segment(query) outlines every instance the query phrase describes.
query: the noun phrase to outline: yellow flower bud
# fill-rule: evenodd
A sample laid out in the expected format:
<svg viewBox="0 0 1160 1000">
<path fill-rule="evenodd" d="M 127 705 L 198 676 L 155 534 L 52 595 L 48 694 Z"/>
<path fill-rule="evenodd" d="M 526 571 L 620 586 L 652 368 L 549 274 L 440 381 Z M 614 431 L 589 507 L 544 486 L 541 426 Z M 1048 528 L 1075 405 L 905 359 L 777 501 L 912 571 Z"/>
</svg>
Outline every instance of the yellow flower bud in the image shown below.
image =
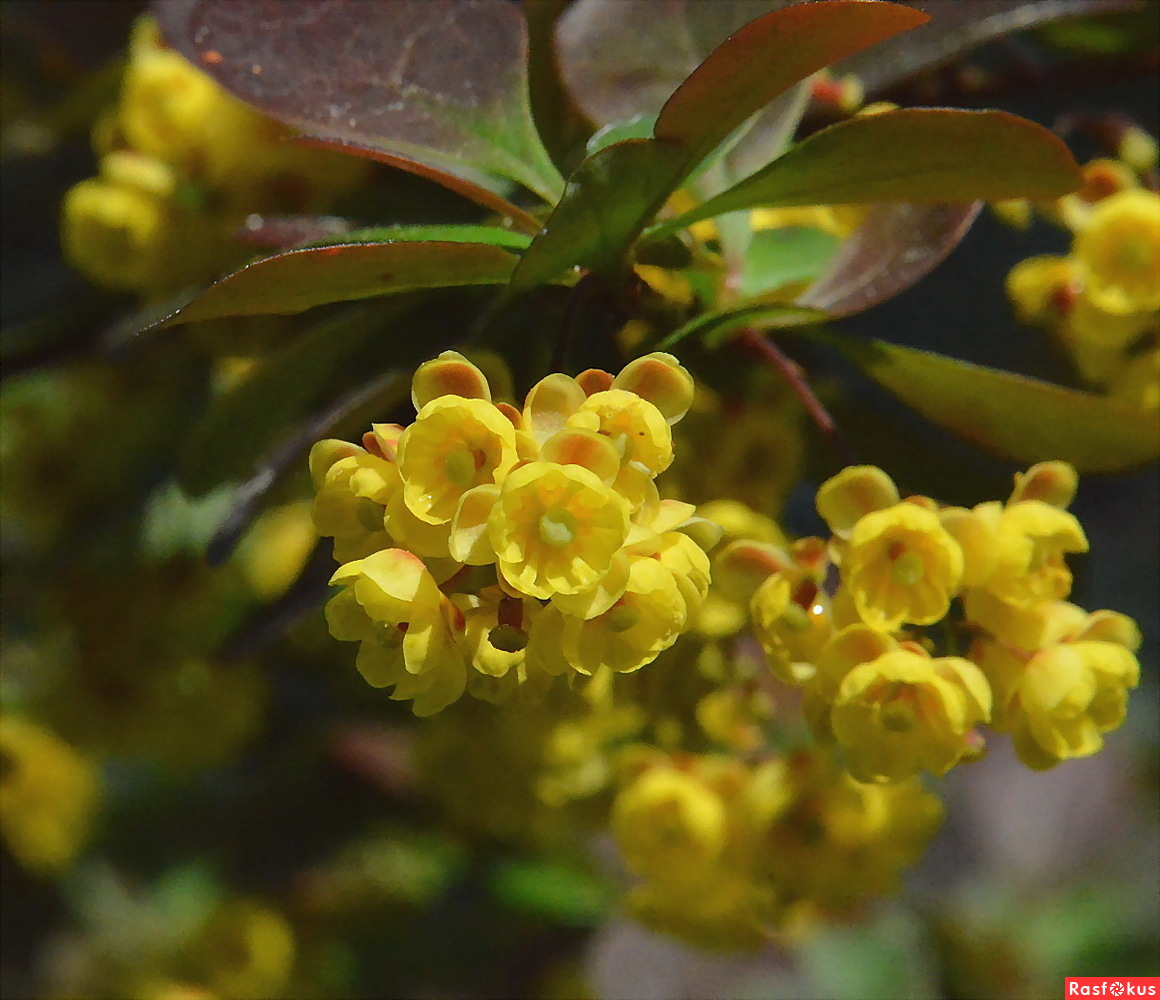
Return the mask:
<svg viewBox="0 0 1160 1000">
<path fill-rule="evenodd" d="M 1025 472 L 1015 474 L 1015 487 L 1007 503 L 1012 504 L 1025 500 L 1039 500 L 1057 508 L 1066 509 L 1075 497 L 1078 484 L 1078 479 L 1075 468 L 1068 463 L 1060 461 L 1039 462 Z"/>
<path fill-rule="evenodd" d="M 888 475 L 879 468 L 871 466 L 850 466 L 829 479 L 819 487 L 816 500 L 817 510 L 833 532 L 842 537 L 846 536 L 863 516 L 899 503 L 899 496 L 895 485 Z"/>
<path fill-rule="evenodd" d="M 693 378 L 674 356 L 659 351 L 631 361 L 613 380 L 611 388 L 625 390 L 635 394 L 652 403 L 662 414 L 669 425 L 675 424 L 686 414 L 692 403 L 694 392 Z"/>
<path fill-rule="evenodd" d="M 482 371 L 462 355 L 454 351 L 445 351 L 436 358 L 420 365 L 412 379 L 412 401 L 417 412 L 432 400 L 442 396 L 451 395 L 469 399 L 481 399 L 491 403 L 492 397 L 488 382 Z"/>
</svg>

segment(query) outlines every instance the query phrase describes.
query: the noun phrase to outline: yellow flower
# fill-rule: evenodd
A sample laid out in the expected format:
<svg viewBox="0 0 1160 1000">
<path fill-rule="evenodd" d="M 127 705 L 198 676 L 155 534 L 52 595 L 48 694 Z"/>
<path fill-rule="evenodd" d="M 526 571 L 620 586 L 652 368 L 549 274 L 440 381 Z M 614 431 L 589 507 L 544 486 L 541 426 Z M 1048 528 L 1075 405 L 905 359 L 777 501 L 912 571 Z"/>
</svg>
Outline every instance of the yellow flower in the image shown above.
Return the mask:
<svg viewBox="0 0 1160 1000">
<path fill-rule="evenodd" d="M 1129 361 L 1110 381 L 1107 388 L 1109 396 L 1125 404 L 1139 409 L 1148 414 L 1150 419 L 1155 419 L 1155 411 L 1160 410 L 1160 344 Z"/>
<path fill-rule="evenodd" d="M 941 525 L 938 515 L 913 503 L 903 502 L 862 516 L 853 527 L 848 546 L 842 556 L 841 572 L 843 585 L 848 589 L 860 617 L 869 624 L 885 629 L 895 629 L 904 623 L 931 624 L 943 618 L 961 582 L 964 566 L 963 552 L 959 545 Z"/>
<path fill-rule="evenodd" d="M 296 948 L 293 932 L 287 920 L 279 913 L 254 899 L 241 898 L 229 901 L 212 916 L 190 947 L 191 958 L 216 995 L 244 1000 L 259 1000 L 280 994 L 285 990 L 292 971 Z"/>
<path fill-rule="evenodd" d="M 859 784 L 833 762 L 832 756 L 811 750 L 775 763 L 771 792 L 775 808 L 768 834 L 763 838 L 762 867 L 787 903 L 809 901 L 827 908 L 846 908 L 871 896 L 895 890 L 900 870 L 917 860 L 941 823 L 943 812 L 939 800 L 926 791 L 916 776 L 890 785 Z"/>
<path fill-rule="evenodd" d="M 693 775 L 663 764 L 646 770 L 618 794 L 611 815 L 612 831 L 630 869 L 651 881 L 670 884 L 696 880 L 715 863 L 724 848 L 728 833 L 726 804 L 717 792 Z"/>
<path fill-rule="evenodd" d="M 830 716 L 833 733 L 846 752 L 849 770 L 860 781 L 898 781 L 924 770 L 943 775 L 964 756 L 977 750 L 971 734 L 976 725 L 990 718 L 992 696 L 985 677 L 969 660 L 953 657 L 934 659 L 906 649 L 897 649 L 852 669 L 842 681 Z"/>
<path fill-rule="evenodd" d="M 1110 313 L 1120 314 L 1160 308 L 1160 194 L 1143 190 L 1126 190 L 1104 200 L 1097 206 L 1087 224 L 1075 240 L 1074 251 L 1085 292 L 1098 307 Z"/>
<path fill-rule="evenodd" d="M 1132 169 L 1125 163 L 1110 158 L 1097 158 L 1082 165 L 1083 183 L 1079 190 L 1063 196 L 1053 204 L 1051 211 L 1071 232 L 1080 232 L 1088 226 L 1092 217 L 1102 202 L 1121 191 L 1140 188 L 1139 181 Z"/>
<path fill-rule="evenodd" d="M 1062 321 L 1070 313 L 1079 290 L 1079 277 L 1075 263 L 1071 258 L 1045 255 L 1023 260 L 1013 267 L 1006 278 L 1006 291 L 1019 318 L 1023 323 L 1050 328 Z"/>
<path fill-rule="evenodd" d="M 407 506 L 419 519 L 432 524 L 444 524 L 453 517 L 460 499 L 467 491 L 484 484 L 500 482 L 517 461 L 515 431 L 510 421 L 487 400 L 445 395 L 434 398 L 423 406 L 413 423 L 403 433 L 398 441 L 397 461 L 404 488 L 404 499 Z"/>
<path fill-rule="evenodd" d="M 624 464 L 636 461 L 654 476 L 668 468 L 674 458 L 671 431 L 665 417 L 653 403 L 625 389 L 614 388 L 588 396 L 567 421 L 568 426 L 597 432 L 610 438 Z"/>
<path fill-rule="evenodd" d="M 545 462 L 531 462 L 508 474 L 489 519 L 488 530 L 503 580 L 517 592 L 544 600 L 558 594 L 578 594 L 594 589 L 607 574 L 629 531 L 629 511 L 627 502 L 589 470 L 573 465 L 561 466 Z"/>
<path fill-rule="evenodd" d="M 993 686 L 996 702 L 996 728 L 1011 733 L 1016 753 L 1025 764 L 1035 769 L 1047 769 L 1066 759 L 1089 756 L 1103 747 L 1103 734 L 1119 727 L 1126 714 L 1127 691 L 1139 683 L 1139 665 L 1133 651 L 1139 646 L 1139 632 L 1130 618 L 1107 611 L 1087 615 L 1073 605 L 1057 602 L 1046 609 L 1041 648 L 1025 653 L 989 639 L 978 639 L 970 652 Z"/>
<path fill-rule="evenodd" d="M 564 656 L 573 668 L 582 674 L 594 674 L 602 665 L 621 673 L 634 671 L 655 659 L 658 654 L 672 645 L 685 627 L 688 616 L 687 607 L 671 571 L 654 558 L 638 557 L 632 560 L 625 592 L 608 611 L 587 620 L 565 615 L 561 638 L 561 648 Z"/>
<path fill-rule="evenodd" d="M 462 614 L 445 599 L 422 561 L 414 554 L 398 549 L 386 549 L 340 567 L 330 581 L 347 588 L 327 603 L 326 616 L 332 634 L 340 640 L 360 642 L 356 665 L 365 680 L 374 687 L 394 686 L 393 700 L 413 700 L 413 711 L 420 716 L 433 714 L 460 697 L 466 684 L 465 656 L 457 641 L 463 630 Z"/>
<path fill-rule="evenodd" d="M 391 499 L 401 489 L 396 465 L 347 442 L 326 439 L 317 443 L 311 450 L 310 465 L 317 492 L 310 513 L 319 536 L 334 538 L 334 557 L 341 563 L 361 558 L 393 545 L 385 527 L 386 508 Z"/>
<path fill-rule="evenodd" d="M 1070 591 L 1072 576 L 1063 559 L 1064 553 L 1083 552 L 1088 548 L 1087 540 L 1079 523 L 1074 516 L 1038 499 L 1015 502 L 1004 508 L 998 518 L 996 564 L 991 574 L 981 586 L 1003 601 L 1022 606 L 1028 606 L 1066 597 Z"/>
<path fill-rule="evenodd" d="M 529 598 L 508 597 L 499 587 L 488 587 L 474 595 L 455 595 L 452 600 L 465 616 L 465 642 L 470 652 L 475 670 L 489 677 L 500 678 L 512 675 L 520 684 L 528 680 L 527 671 L 522 670 L 529 641 L 529 633 L 543 609 L 541 603 Z"/>
<path fill-rule="evenodd" d="M 786 683 L 797 684 L 814 672 L 812 664 L 834 632 L 829 612 L 829 600 L 813 578 L 801 572 L 772 573 L 753 594 L 749 607 L 754 634 L 763 647 L 769 665 L 776 676 Z"/>
<path fill-rule="evenodd" d="M 0 719 L 0 831 L 12 853 L 23 866 L 38 874 L 55 874 L 68 868 L 87 841 L 99 794 L 98 777 L 95 767 L 75 750 L 46 729 L 29 720 L 6 713 Z"/>
</svg>

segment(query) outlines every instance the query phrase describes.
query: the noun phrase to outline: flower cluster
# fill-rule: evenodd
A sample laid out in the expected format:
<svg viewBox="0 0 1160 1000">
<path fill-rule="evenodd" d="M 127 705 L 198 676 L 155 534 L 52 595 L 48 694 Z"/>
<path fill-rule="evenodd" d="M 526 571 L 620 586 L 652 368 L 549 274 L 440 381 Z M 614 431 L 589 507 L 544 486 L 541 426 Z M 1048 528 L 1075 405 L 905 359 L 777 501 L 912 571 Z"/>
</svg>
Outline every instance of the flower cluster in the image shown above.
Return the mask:
<svg viewBox="0 0 1160 1000">
<path fill-rule="evenodd" d="M 1037 256 L 1021 262 L 1009 274 L 1006 288 L 1021 320 L 1054 331 L 1069 352 L 1082 379 L 1133 406 L 1153 411 L 1160 407 L 1160 347 L 1155 340 L 1160 324 L 1160 194 L 1142 187 L 1137 171 L 1122 160 L 1098 159 L 1084 165 L 1084 187 L 1056 202 L 1050 215 L 1075 236 L 1068 256 Z"/>
<path fill-rule="evenodd" d="M 982 752 L 981 723 L 1012 734 L 1020 759 L 1035 769 L 1100 750 L 1103 735 L 1124 721 L 1127 691 L 1138 683 L 1138 632 L 1129 618 L 1106 610 L 1089 615 L 1066 601 L 1073 581 L 1064 556 L 1088 550 L 1081 524 L 1066 509 L 1077 487 L 1073 468 L 1050 461 L 1021 474 L 1007 503 L 984 502 L 971 509 L 943 506 L 925 496 L 901 498 L 891 478 L 875 467 L 850 467 L 821 485 L 816 506 L 833 533 L 829 540 L 801 539 L 791 551 L 767 556 L 773 570 L 754 591 L 750 604 L 753 627 L 778 678 L 803 689 L 803 710 L 816 738 L 841 745 L 850 774 L 864 782 L 895 782 L 925 770 L 938 775 Z M 922 627 L 940 624 L 951 641 L 943 656 Z M 973 637 L 966 656 L 956 655 L 954 638 L 960 630 Z M 836 589 L 825 587 L 830 565 L 838 569 Z M 962 617 L 950 613 L 955 599 L 961 601 Z"/>
<path fill-rule="evenodd" d="M 710 565 L 703 547 L 717 538 L 689 503 L 660 498 L 654 479 L 674 460 L 670 426 L 680 420 L 692 402 L 693 380 L 670 354 L 650 354 L 629 364 L 617 376 L 591 369 L 578 377 L 550 374 L 530 390 L 522 408 L 493 400 L 485 374 L 460 354 L 448 351 L 417 369 L 412 394 L 417 416 L 410 426 L 376 424 L 360 446 L 330 439 L 314 446 L 310 462 L 317 493 L 313 511 L 317 532 L 334 538 L 335 559 L 342 564 L 331 581 L 344 588 L 327 606 L 327 619 L 336 638 L 360 642 L 357 667 L 375 687 L 394 686 L 393 698 L 412 700 L 415 714 L 430 715 L 459 698 L 467 687 L 480 698 L 503 698 L 518 686 L 540 691 L 554 676 L 574 672 L 588 676 L 604 665 L 623 674 L 646 665 L 688 628 L 707 592 Z"/>
<path fill-rule="evenodd" d="M 68 259 L 93 282 L 157 297 L 209 278 L 239 254 L 232 236 L 249 212 L 318 212 L 365 175 L 365 164 L 359 160 L 288 143 L 289 130 L 264 117 L 231 96 L 162 41 L 156 21 L 145 16 L 134 26 L 118 109 L 97 123 L 92 140 L 101 159 L 99 177 L 83 180 L 69 191 L 63 204 L 62 243 Z"/>
<path fill-rule="evenodd" d="M 805 751 L 751 765 L 727 755 L 666 754 L 653 748 L 637 747 L 625 753 L 623 782 L 612 809 L 612 829 L 629 868 L 643 880 L 628 895 L 629 911 L 650 925 L 707 947 L 735 948 L 756 947 L 769 937 L 767 928 L 809 915 L 813 911 L 843 912 L 870 895 L 891 891 L 901 869 L 918 858 L 942 820 L 942 805 L 914 778 L 888 786 L 856 783 L 824 753 Z"/>
</svg>

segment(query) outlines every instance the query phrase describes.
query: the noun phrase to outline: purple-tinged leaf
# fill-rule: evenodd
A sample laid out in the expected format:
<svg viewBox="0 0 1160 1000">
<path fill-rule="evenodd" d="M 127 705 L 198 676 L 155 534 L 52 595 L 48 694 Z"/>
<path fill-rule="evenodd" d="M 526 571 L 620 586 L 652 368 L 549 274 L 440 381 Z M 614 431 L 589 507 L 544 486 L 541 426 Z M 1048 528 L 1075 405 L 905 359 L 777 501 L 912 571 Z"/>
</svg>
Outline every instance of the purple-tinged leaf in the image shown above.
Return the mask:
<svg viewBox="0 0 1160 1000">
<path fill-rule="evenodd" d="M 349 234 L 358 227 L 350 220 L 334 216 L 308 215 L 263 215 L 254 213 L 248 216 L 242 226 L 234 234 L 235 238 L 242 242 L 273 249 L 287 249 L 309 243 L 315 243 Z"/>
<path fill-rule="evenodd" d="M 1009 372 L 983 367 L 934 353 L 828 333 L 820 339 L 833 344 L 874 380 L 928 419 L 985 450 L 1024 464 L 1053 459 L 1070 462 L 1082 473 L 1112 473 L 1139 467 L 1160 457 L 1160 441 L 1154 418 L 1110 398 L 1073 390 Z"/>
<path fill-rule="evenodd" d="M 424 163 L 454 169 L 453 164 L 506 176 L 554 202 L 563 182 L 542 145 L 531 118 L 527 90 L 527 30 L 520 8 L 506 0 L 392 0 L 388 3 L 333 0 L 158 0 L 154 7 L 168 41 L 233 94 L 272 117 L 305 133 L 378 149 Z"/>
<path fill-rule="evenodd" d="M 297 313 L 319 305 L 396 294 L 416 289 L 501 284 L 509 278 L 518 258 L 496 246 L 471 242 L 403 241 L 391 243 L 358 243 L 292 250 L 254 262 L 223 278 L 163 320 L 164 326 L 229 316 Z"/>
<path fill-rule="evenodd" d="M 302 136 L 295 140 L 298 144 L 329 149 L 368 159 L 407 172 L 438 184 L 475 203 L 506 218 L 510 218 L 513 226 L 531 234 L 537 233 L 541 227 L 541 223 L 522 209 L 489 189 L 468 179 L 420 162 L 354 143 L 331 140 L 316 136 Z"/>
<path fill-rule="evenodd" d="M 816 3 L 792 6 L 767 14 L 741 28 L 713 51 L 674 92 L 660 112 L 655 131 L 656 138 L 681 142 L 688 148 L 691 166 L 701 161 L 749 117 L 798 82 L 830 64 L 928 20 L 925 15 L 910 8 L 881 0 L 820 0 Z"/>
<path fill-rule="evenodd" d="M 787 5 L 784 0 L 618 0 L 575 0 L 556 24 L 556 46 L 562 74 L 577 104 L 596 125 L 607 125 L 642 115 L 657 115 L 672 94 L 714 48 L 749 21 Z"/>
<path fill-rule="evenodd" d="M 903 37 L 889 40 L 871 50 L 851 56 L 833 67 L 835 74 L 857 74 L 868 93 L 873 93 L 919 72 L 949 62 L 971 48 L 1006 34 L 1064 18 L 1080 15 L 1133 9 L 1140 6 L 1139 0 L 968 0 L 926 0 L 913 6 L 930 14 L 930 21 Z"/>
<path fill-rule="evenodd" d="M 917 282 L 943 261 L 966 234 L 979 211 L 980 203 L 939 205 L 884 204 L 873 207 L 859 228 L 844 241 L 822 275 L 795 301 L 798 306 L 822 310 L 834 317 L 861 312 L 897 295 Z"/>
<path fill-rule="evenodd" d="M 1017 198 L 1051 199 L 1076 189 L 1082 181 L 1079 169 L 1067 147 L 1053 133 L 1032 122 L 1000 111 L 969 111 L 953 109 L 904 109 L 852 118 L 817 132 L 763 169 L 705 203 L 658 228 L 658 235 L 716 215 L 758 207 L 891 202 L 929 203 Z"/>
<path fill-rule="evenodd" d="M 577 102 L 594 122 L 603 127 L 641 118 L 655 118 L 671 95 L 712 50 L 751 20 L 789 5 L 783 0 L 576 0 L 558 21 L 556 44 L 562 72 Z M 786 149 L 806 107 L 809 89 L 802 83 L 774 100 L 752 120 L 733 147 L 725 155 L 721 175 L 699 179 L 695 185 L 699 192 L 713 194 L 763 165 Z"/>
</svg>

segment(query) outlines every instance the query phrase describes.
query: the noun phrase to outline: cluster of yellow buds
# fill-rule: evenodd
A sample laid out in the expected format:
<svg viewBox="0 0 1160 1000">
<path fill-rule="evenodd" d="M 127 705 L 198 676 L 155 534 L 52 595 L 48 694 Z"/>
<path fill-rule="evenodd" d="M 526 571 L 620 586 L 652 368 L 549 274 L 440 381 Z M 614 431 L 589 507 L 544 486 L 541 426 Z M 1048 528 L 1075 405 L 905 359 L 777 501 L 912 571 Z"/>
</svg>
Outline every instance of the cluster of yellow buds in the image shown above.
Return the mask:
<svg viewBox="0 0 1160 1000">
<path fill-rule="evenodd" d="M 417 715 L 430 715 L 460 697 L 466 687 L 485 700 L 505 697 L 518 686 L 539 692 L 562 673 L 594 674 L 602 665 L 616 672 L 634 671 L 653 660 L 687 628 L 709 589 L 709 562 L 705 552 L 720 534 L 687 503 L 660 497 L 653 479 L 673 462 L 671 427 L 686 413 L 693 396 L 693 379 L 671 354 L 653 353 L 630 363 L 616 376 L 594 368 L 574 378 L 560 373 L 547 376 L 530 390 L 522 408 L 494 400 L 485 374 L 459 353 L 448 351 L 417 369 L 411 391 L 417 416 L 411 425 L 375 424 L 360 446 L 335 439 L 316 443 L 309 460 L 317 493 L 312 514 L 319 534 L 333 537 L 335 558 L 342 564 L 331 580 L 344 588 L 326 607 L 331 632 L 339 639 L 360 642 L 357 667 L 375 687 L 394 686 L 393 698 L 412 700 Z"/>
<path fill-rule="evenodd" d="M 1156 336 L 1160 326 L 1160 194 L 1144 188 L 1136 171 L 1122 160 L 1097 159 L 1083 166 L 1084 183 L 1080 190 L 1061 199 L 1052 207 L 1051 216 L 1074 235 L 1069 256 L 1036 256 L 1017 264 L 1008 277 L 1007 290 L 1021 320 L 1055 332 L 1073 358 L 1082 379 L 1133 406 L 1154 411 L 1160 407 L 1160 346 Z"/>
<path fill-rule="evenodd" d="M 99 781 L 96 765 L 45 727 L 21 715 L 5 712 L 0 718 L 0 833 L 7 848 L 29 870 L 40 873 L 56 873 L 69 867 L 88 839 L 99 797 Z"/>
<path fill-rule="evenodd" d="M 83 180 L 69 191 L 63 203 L 62 239 L 67 258 L 93 282 L 157 297 L 211 277 L 238 257 L 238 246 L 230 239 L 248 212 L 316 212 L 365 175 L 364 161 L 288 143 L 291 132 L 228 95 L 207 76 L 162 42 L 156 21 L 144 16 L 134 26 L 118 108 L 94 129 L 94 146 L 101 157 L 99 177 Z"/>
<path fill-rule="evenodd" d="M 900 871 L 919 857 L 942 820 L 942 804 L 915 778 L 889 785 L 862 784 L 852 779 L 824 752 L 806 751 L 749 765 L 732 756 L 664 753 L 648 746 L 625 750 L 622 784 L 612 809 L 612 830 L 629 868 L 643 880 L 628 896 L 628 909 L 648 925 L 705 946 L 735 949 L 760 946 L 777 926 L 785 926 L 816 911 L 843 912 L 872 895 L 893 891 Z"/>
<path fill-rule="evenodd" d="M 875 467 L 849 467 L 820 486 L 816 506 L 833 533 L 830 540 L 802 539 L 789 552 L 767 557 L 776 567 L 752 594 L 752 624 L 777 677 L 803 689 L 803 710 L 816 739 L 841 746 L 849 772 L 862 781 L 897 782 L 924 770 L 939 775 L 982 752 L 981 723 L 1012 734 L 1017 753 L 1027 766 L 1042 768 L 1099 751 L 1103 734 L 1119 726 L 1125 716 L 1127 691 L 1138 683 L 1138 630 L 1129 617 L 1105 610 L 1090 615 L 1066 601 L 1073 583 L 1064 555 L 1086 551 L 1089 544 L 1077 519 L 1065 510 L 1076 492 L 1076 472 L 1067 464 L 1047 461 L 1018 476 L 1008 502 L 984 502 L 971 509 L 941 505 L 927 496 L 901 498 L 891 478 Z M 947 636 L 963 630 L 973 637 L 966 655 L 931 655 L 937 646 L 922 628 L 941 623 Z M 826 587 L 831 565 L 837 568 L 837 588 Z M 961 620 L 949 615 L 955 599 L 960 599 Z"/>
</svg>

